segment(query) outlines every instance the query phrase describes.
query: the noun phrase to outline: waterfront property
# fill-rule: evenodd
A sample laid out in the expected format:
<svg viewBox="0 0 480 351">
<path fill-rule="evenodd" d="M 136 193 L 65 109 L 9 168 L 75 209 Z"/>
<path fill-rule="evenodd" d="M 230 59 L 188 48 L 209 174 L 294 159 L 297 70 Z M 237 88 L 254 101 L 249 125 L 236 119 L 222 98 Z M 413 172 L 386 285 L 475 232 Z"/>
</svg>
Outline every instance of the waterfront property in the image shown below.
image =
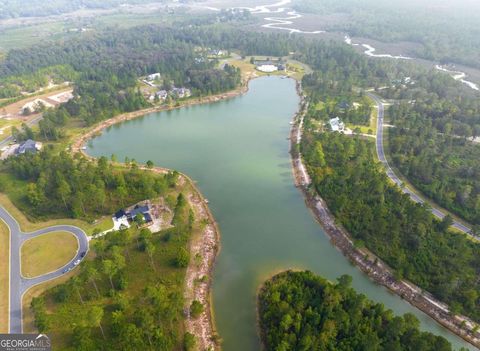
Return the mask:
<svg viewBox="0 0 480 351">
<path fill-rule="evenodd" d="M 179 87 L 181 88 L 174 87 L 171 92 L 174 97 L 181 98 L 191 97 L 191 93 L 190 89 L 183 87 Z"/>
<path fill-rule="evenodd" d="M 149 96 L 149 101 L 154 101 L 156 96 L 161 101 L 165 101 L 169 95 L 174 98 L 178 98 L 178 99 L 190 97 L 191 95 L 191 90 L 188 88 L 184 87 L 176 88 L 178 87 L 173 87 L 171 91 L 164 90 L 160 90 Z"/>
<path fill-rule="evenodd" d="M 158 90 L 160 91 L 156 92 L 156 97 L 157 95 L 160 100 L 166 100 L 166 99 L 168 96 L 168 92 L 165 90 Z"/>
<path fill-rule="evenodd" d="M 150 101 L 154 101 L 157 96 L 160 101 L 164 101 L 166 100 L 168 96 L 168 92 L 165 90 L 159 90 L 154 94 L 150 95 L 149 98 Z"/>
<path fill-rule="evenodd" d="M 138 219 L 141 219 L 142 223 L 146 226 L 153 224 L 153 220 L 152 216 L 150 212 L 150 206 L 147 204 L 142 205 L 138 204 L 128 209 L 122 209 L 118 211 L 114 214 L 112 218 L 114 225 L 113 230 L 119 230 L 129 228 L 132 223 Z"/>
<path fill-rule="evenodd" d="M 262 281 L 273 273 L 292 267 L 311 270 L 332 280 L 343 274 L 352 275 L 354 288 L 372 299 L 394 310 L 396 314 L 412 313 L 420 319 L 422 328 L 447 337 L 457 346 L 467 346 L 464 342 L 438 325 L 430 318 L 382 287 L 373 283 L 336 250 L 306 207 L 303 196 L 293 184 L 288 136 L 292 117 L 298 110 L 299 97 L 295 94 L 295 81 L 271 75 L 250 81 L 248 93 L 231 100 L 150 114 L 144 118 L 127 122 L 107 130 L 88 144 L 88 153 L 94 156 L 109 156 L 114 152 L 120 160 L 127 156 L 142 162 L 150 160 L 157 164 L 186 173 L 198 182 L 198 186 L 209 200 L 213 214 L 219 225 L 221 233 L 221 251 L 216 262 L 213 286 L 213 302 L 218 329 L 225 350 L 236 351 L 260 350 L 255 324 L 255 294 Z"/>
<path fill-rule="evenodd" d="M 278 71 L 284 71 L 286 70 L 286 66 L 285 62 L 281 59 L 274 60 L 268 59 L 266 60 L 254 60 L 253 64 L 254 63 L 256 67 L 256 69 L 262 72 L 267 73 L 272 73 Z"/>
</svg>

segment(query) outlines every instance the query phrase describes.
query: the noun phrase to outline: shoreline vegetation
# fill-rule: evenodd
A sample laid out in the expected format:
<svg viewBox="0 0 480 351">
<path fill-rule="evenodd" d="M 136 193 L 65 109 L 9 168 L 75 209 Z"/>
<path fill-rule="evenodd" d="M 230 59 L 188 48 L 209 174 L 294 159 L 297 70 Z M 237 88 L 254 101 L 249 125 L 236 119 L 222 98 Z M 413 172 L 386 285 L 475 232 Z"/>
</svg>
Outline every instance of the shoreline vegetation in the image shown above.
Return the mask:
<svg viewBox="0 0 480 351">
<path fill-rule="evenodd" d="M 455 316 L 450 313 L 447 305 L 437 300 L 428 293 L 411 283 L 403 280 L 397 280 L 391 268 L 389 267 L 371 252 L 364 248 L 358 248 L 351 239 L 349 234 L 336 222 L 334 217 L 330 212 L 325 202 L 318 193 L 308 187 L 311 182 L 299 150 L 299 145 L 301 141 L 305 114 L 308 109 L 308 105 L 300 83 L 297 83 L 297 92 L 301 98 L 299 109 L 294 118 L 290 134 L 290 146 L 292 169 L 296 187 L 300 189 L 309 208 L 330 239 L 331 243 L 358 268 L 374 282 L 385 287 L 397 295 L 428 315 L 444 327 L 476 347 L 480 347 L 480 339 L 475 331 L 475 323 L 463 316 Z"/>
<path fill-rule="evenodd" d="M 188 201 L 194 210 L 196 220 L 202 222 L 202 236 L 193 236 L 190 241 L 190 249 L 191 259 L 186 271 L 184 295 L 186 315 L 185 324 L 186 331 L 196 337 L 196 346 L 200 349 L 220 350 L 220 338 L 217 332 L 214 317 L 214 311 L 211 296 L 212 275 L 216 258 L 220 249 L 220 232 L 217 224 L 209 208 L 205 199 L 193 180 L 179 171 L 179 182 L 186 182 L 192 189 L 192 193 L 188 197 Z M 251 79 L 256 77 L 255 73 L 245 76 L 240 86 L 234 90 L 206 97 L 195 98 L 184 101 L 176 106 L 158 106 L 119 115 L 102 122 L 94 126 L 74 140 L 71 146 L 71 154 L 79 152 L 89 159 L 95 159 L 85 152 L 84 146 L 88 141 L 97 136 L 105 129 L 120 123 L 144 116 L 150 113 L 172 110 L 189 106 L 211 103 L 236 97 L 245 94 L 248 90 L 248 85 Z M 203 306 L 203 312 L 198 316 L 193 317 L 189 311 L 192 301 L 199 301 Z M 173 171 L 166 168 L 141 166 L 140 169 L 157 173 L 164 174 Z M 117 162 L 116 165 L 124 165 Z"/>
<path fill-rule="evenodd" d="M 448 311 L 448 307 L 412 284 L 404 281 L 396 281 L 390 268 L 365 249 L 356 248 L 346 232 L 336 224 L 323 199 L 317 194 L 312 194 L 308 188 L 310 180 L 297 149 L 301 139 L 303 116 L 307 108 L 301 85 L 297 79 L 297 91 L 301 99 L 300 105 L 290 132 L 292 169 L 296 186 L 301 189 L 308 206 L 329 237 L 333 245 L 375 282 L 386 287 L 392 292 L 424 312 L 443 326 L 476 347 L 480 347 L 480 339 L 476 337 L 469 326 L 470 322 L 467 318 L 452 316 Z M 184 295 L 186 310 L 194 299 L 198 301 L 205 307 L 199 317 L 194 318 L 188 313 L 185 322 L 186 331 L 196 336 L 197 346 L 203 349 L 211 348 L 220 350 L 220 339 L 216 331 L 213 306 L 211 302 L 211 288 L 212 274 L 216 258 L 220 249 L 220 232 L 205 199 L 193 181 L 187 175 L 180 173 L 179 181 L 188 182 L 194 191 L 188 199 L 198 217 L 204 224 L 203 237 L 192 237 L 190 244 L 191 255 L 199 254 L 201 258 L 200 263 L 191 261 L 188 267 L 185 280 L 186 288 Z M 236 97 L 247 92 L 249 81 L 258 76 L 254 73 L 243 77 L 241 85 L 234 90 L 205 97 L 194 98 L 181 102 L 175 106 L 156 106 L 128 113 L 121 114 L 99 123 L 72 141 L 70 150 L 73 154 L 80 152 L 88 158 L 94 159 L 85 153 L 84 145 L 90 140 L 100 134 L 103 130 L 116 124 L 135 119 L 151 113 L 172 110 L 195 105 L 211 103 Z M 143 166 L 139 169 L 161 173 L 166 173 L 172 170 L 160 167 L 147 168 Z"/>
<path fill-rule="evenodd" d="M 432 296 L 410 283 L 403 281 L 397 282 L 389 267 L 364 248 L 358 249 L 345 231 L 336 224 L 323 199 L 317 194 L 313 194 L 309 191 L 308 186 L 310 179 L 297 148 L 301 140 L 303 121 L 303 115 L 307 109 L 300 82 L 297 79 L 297 92 L 301 98 L 300 105 L 290 132 L 292 169 L 296 186 L 301 189 L 307 205 L 323 228 L 336 248 L 373 281 L 385 287 L 431 317 L 444 327 L 476 347 L 480 347 L 480 339 L 473 335 L 472 328 L 468 328 L 469 320 L 464 317 L 454 317 L 448 311 L 448 306 L 435 300 Z M 214 255 L 202 256 L 202 264 L 195 267 L 191 263 L 187 269 L 186 282 L 188 288 L 185 292 L 186 307 L 194 295 L 204 306 L 204 311 L 200 317 L 196 319 L 189 317 L 186 321 L 187 331 L 195 335 L 199 341 L 198 345 L 220 349 L 219 342 L 219 337 L 216 331 L 213 308 L 211 301 L 211 284 L 213 267 L 220 248 L 220 233 L 206 202 L 192 180 L 184 174 L 180 175 L 190 183 L 200 199 L 195 205 L 190 197 L 189 201 L 198 211 L 198 206 L 204 209 L 214 230 L 215 242 Z M 119 115 L 98 124 L 72 142 L 71 153 L 79 152 L 91 159 L 85 152 L 84 146 L 88 141 L 97 136 L 105 129 L 117 124 L 144 116 L 150 113 L 172 110 L 190 106 L 215 102 L 236 97 L 247 92 L 249 81 L 257 76 L 253 74 L 244 78 L 240 87 L 231 91 L 206 97 L 190 99 L 182 102 L 176 106 L 158 106 Z M 192 241 L 190 245 L 199 252 L 211 252 L 211 232 L 205 229 L 205 239 L 200 246 Z M 201 276 L 199 272 L 208 272 L 206 282 L 202 282 L 202 288 L 196 293 L 191 289 Z M 142 166 L 141 169 L 164 173 L 169 172 L 169 169 L 158 167 L 151 169 Z"/>
<path fill-rule="evenodd" d="M 346 274 L 339 277 L 334 282 L 308 271 L 285 270 L 272 276 L 259 287 L 257 297 L 257 315 L 259 333 L 263 350 L 282 350 L 319 348 L 324 349 L 374 349 L 397 350 L 409 349 L 422 350 L 453 350 L 451 344 L 443 337 L 430 332 L 421 331 L 418 319 L 409 312 L 399 316 L 381 304 L 371 300 L 351 287 L 352 278 Z"/>
<path fill-rule="evenodd" d="M 245 94 L 248 90 L 248 84 L 251 79 L 257 77 L 254 75 L 250 75 L 245 77 L 240 86 L 233 90 L 222 93 L 204 97 L 194 98 L 181 102 L 177 105 L 170 106 L 164 105 L 156 106 L 131 112 L 121 114 L 101 122 L 101 123 L 95 125 L 86 132 L 84 133 L 72 143 L 71 148 L 72 153 L 80 152 L 86 156 L 89 157 L 84 151 L 83 147 L 89 140 L 99 135 L 105 129 L 117 124 L 145 116 L 145 115 L 156 112 L 168 111 L 196 105 L 212 103 L 236 97 Z"/>
</svg>

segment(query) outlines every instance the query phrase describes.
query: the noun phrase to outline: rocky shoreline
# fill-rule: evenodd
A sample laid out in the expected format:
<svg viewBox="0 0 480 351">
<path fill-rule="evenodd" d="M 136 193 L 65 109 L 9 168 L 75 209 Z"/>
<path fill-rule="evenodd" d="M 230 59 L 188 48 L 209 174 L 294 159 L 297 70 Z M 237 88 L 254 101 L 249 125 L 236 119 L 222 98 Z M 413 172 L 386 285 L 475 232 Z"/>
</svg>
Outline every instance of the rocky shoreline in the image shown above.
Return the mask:
<svg viewBox="0 0 480 351">
<path fill-rule="evenodd" d="M 200 236 L 193 236 L 190 245 L 191 260 L 186 273 L 186 283 L 184 295 L 186 310 L 190 307 L 192 301 L 197 300 L 205 307 L 200 316 L 196 318 L 191 317 L 188 310 L 185 326 L 186 324 L 186 331 L 196 336 L 198 350 L 220 350 L 219 338 L 215 328 L 213 310 L 213 306 L 211 300 L 211 293 L 212 275 L 215 261 L 219 251 L 220 235 L 220 231 L 208 206 L 206 201 L 194 184 L 192 180 L 185 176 L 189 182 L 194 192 L 187 198 L 195 214 L 195 222 L 202 227 Z M 199 260 L 195 260 L 198 256 Z"/>
<path fill-rule="evenodd" d="M 308 108 L 308 103 L 303 95 L 301 85 L 297 84 L 298 93 L 301 97 L 300 108 L 294 119 L 290 135 L 291 162 L 296 186 L 301 190 L 304 196 L 306 203 L 330 239 L 331 243 L 374 282 L 384 286 L 428 315 L 449 330 L 474 346 L 480 349 L 480 334 L 475 329 L 476 323 L 463 316 L 453 316 L 449 311 L 448 305 L 436 300 L 433 296 L 411 283 L 403 280 L 398 280 L 394 278 L 393 270 L 372 253 L 365 249 L 358 249 L 354 244 L 346 230 L 336 223 L 325 202 L 316 192 L 310 188 L 311 181 L 298 148 L 302 137 L 304 115 Z"/>
</svg>

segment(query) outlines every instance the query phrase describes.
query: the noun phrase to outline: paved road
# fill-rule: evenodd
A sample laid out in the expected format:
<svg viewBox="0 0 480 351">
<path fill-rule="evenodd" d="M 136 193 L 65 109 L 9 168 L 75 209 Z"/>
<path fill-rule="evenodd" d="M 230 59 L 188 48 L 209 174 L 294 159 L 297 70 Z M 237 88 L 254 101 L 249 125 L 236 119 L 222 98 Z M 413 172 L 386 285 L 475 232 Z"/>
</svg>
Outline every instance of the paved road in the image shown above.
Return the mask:
<svg viewBox="0 0 480 351">
<path fill-rule="evenodd" d="M 57 278 L 63 275 L 65 269 L 72 269 L 75 267 L 74 262 L 78 260 L 82 260 L 81 254 L 88 251 L 89 246 L 88 242 L 88 238 L 84 231 L 79 228 L 74 226 L 64 225 L 53 226 L 29 233 L 22 232 L 17 221 L 10 215 L 6 209 L 0 206 L 0 218 L 8 225 L 10 232 L 10 288 L 9 309 L 10 313 L 9 324 L 9 329 L 10 333 L 22 333 L 22 295 L 30 288 L 41 283 Z M 21 263 L 20 250 L 22 245 L 26 240 L 56 231 L 64 231 L 69 232 L 75 236 L 78 241 L 78 248 L 74 258 L 64 266 L 52 272 L 33 278 L 24 278 L 21 274 Z"/>
<path fill-rule="evenodd" d="M 26 123 L 27 126 L 31 127 L 39 123 L 39 121 L 43 118 L 43 114 L 40 114 L 40 115 L 34 118 Z M 13 142 L 13 138 L 11 135 L 7 137 L 0 141 L 0 147 L 1 147 L 10 143 L 11 142 Z"/>
<path fill-rule="evenodd" d="M 402 188 L 403 192 L 409 195 L 414 202 L 423 204 L 426 201 L 411 189 L 403 184 L 399 177 L 397 176 L 389 165 L 385 155 L 383 137 L 384 131 L 383 127 L 384 121 L 384 105 L 379 97 L 370 93 L 366 94 L 375 101 L 378 107 L 377 131 L 376 140 L 376 147 L 378 158 L 384 166 L 387 174 L 389 178 Z M 455 228 L 477 239 L 478 237 L 471 234 L 471 228 L 468 227 L 457 221 L 454 221 L 452 225 Z M 432 203 L 429 203 L 433 215 L 442 220 L 447 215 L 439 209 L 433 207 Z"/>
</svg>

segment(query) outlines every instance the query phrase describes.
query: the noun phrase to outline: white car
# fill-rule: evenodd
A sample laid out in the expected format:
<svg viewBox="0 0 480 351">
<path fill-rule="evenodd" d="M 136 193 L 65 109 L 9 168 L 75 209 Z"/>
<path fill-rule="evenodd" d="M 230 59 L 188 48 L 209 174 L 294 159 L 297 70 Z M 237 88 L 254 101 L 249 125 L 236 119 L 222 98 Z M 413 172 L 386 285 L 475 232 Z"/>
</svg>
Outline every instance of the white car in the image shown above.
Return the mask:
<svg viewBox="0 0 480 351">
<path fill-rule="evenodd" d="M 73 263 L 75 267 L 76 266 L 79 264 L 80 264 L 81 260 L 77 259 L 79 260 L 77 260 Z"/>
</svg>

